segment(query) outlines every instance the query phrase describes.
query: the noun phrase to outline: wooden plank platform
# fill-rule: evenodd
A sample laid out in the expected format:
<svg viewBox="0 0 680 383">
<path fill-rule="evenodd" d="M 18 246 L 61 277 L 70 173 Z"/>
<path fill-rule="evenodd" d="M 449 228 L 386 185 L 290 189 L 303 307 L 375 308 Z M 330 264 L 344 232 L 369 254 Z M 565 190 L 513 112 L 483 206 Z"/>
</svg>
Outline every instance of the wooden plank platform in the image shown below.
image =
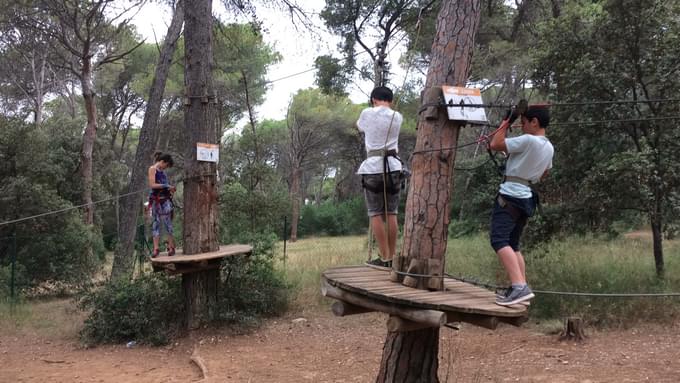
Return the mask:
<svg viewBox="0 0 680 383">
<path fill-rule="evenodd" d="M 436 310 L 446 313 L 450 318 L 473 323 L 483 321 L 493 327 L 499 321 L 518 325 L 526 320 L 527 312 L 526 306 L 520 304 L 506 307 L 495 304 L 495 293 L 467 283 L 447 278 L 444 281 L 445 291 L 428 291 L 411 288 L 389 280 L 390 272 L 371 268 L 366 266 L 347 266 L 328 269 L 322 273 L 322 282 L 364 299 L 367 298 L 380 304 L 394 305 L 409 309 Z"/>
<path fill-rule="evenodd" d="M 248 255 L 252 253 L 252 246 L 240 244 L 233 244 L 231 245 L 223 245 L 216 251 L 190 255 L 184 255 L 182 249 L 178 249 L 174 256 L 163 255 L 150 259 L 154 271 L 164 271 L 170 274 L 185 274 L 220 268 L 220 263 L 222 258 L 239 255 Z"/>
<path fill-rule="evenodd" d="M 240 244 L 234 244 L 230 245 L 223 245 L 216 251 L 190 255 L 184 255 L 182 249 L 178 247 L 176 254 L 173 256 L 167 256 L 167 253 L 160 253 L 165 254 L 151 259 L 152 263 L 162 264 L 173 263 L 189 263 L 205 261 L 222 258 L 235 255 L 248 254 L 252 252 L 252 246 Z"/>
</svg>

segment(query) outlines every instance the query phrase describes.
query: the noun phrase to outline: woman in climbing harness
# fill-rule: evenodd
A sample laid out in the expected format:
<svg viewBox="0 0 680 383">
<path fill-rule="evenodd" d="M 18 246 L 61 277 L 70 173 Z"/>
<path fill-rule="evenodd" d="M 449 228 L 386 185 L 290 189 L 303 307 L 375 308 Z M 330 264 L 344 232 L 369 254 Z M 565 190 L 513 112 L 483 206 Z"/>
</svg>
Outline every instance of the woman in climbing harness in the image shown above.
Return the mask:
<svg viewBox="0 0 680 383">
<path fill-rule="evenodd" d="M 156 257 L 161 253 L 159 248 L 161 229 L 161 223 L 165 227 L 167 235 L 167 255 L 172 257 L 175 253 L 175 245 L 173 235 L 173 228 L 172 224 L 173 210 L 172 196 L 175 191 L 175 187 L 169 184 L 167 176 L 164 171 L 168 168 L 173 166 L 173 160 L 171 155 L 159 152 L 154 153 L 155 163 L 148 170 L 148 182 L 151 189 L 149 197 L 149 207 L 152 213 L 152 225 L 153 247 L 152 257 Z"/>
</svg>

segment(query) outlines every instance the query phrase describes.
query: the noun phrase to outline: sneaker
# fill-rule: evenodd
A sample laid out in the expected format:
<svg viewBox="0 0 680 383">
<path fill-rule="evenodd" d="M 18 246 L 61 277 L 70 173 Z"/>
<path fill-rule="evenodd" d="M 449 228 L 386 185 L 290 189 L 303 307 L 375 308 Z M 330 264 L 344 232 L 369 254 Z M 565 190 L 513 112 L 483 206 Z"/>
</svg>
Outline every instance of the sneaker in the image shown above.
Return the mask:
<svg viewBox="0 0 680 383">
<path fill-rule="evenodd" d="M 158 249 L 154 249 L 152 253 L 151 258 L 155 258 L 159 256 L 160 252 L 160 250 Z"/>
<path fill-rule="evenodd" d="M 391 270 L 392 268 L 392 260 L 389 260 L 385 261 L 380 258 L 376 258 L 367 262 L 364 264 L 370 267 L 382 270 Z"/>
<path fill-rule="evenodd" d="M 521 288 L 513 288 L 509 289 L 509 293 L 504 297 L 497 297 L 496 304 L 503 306 L 508 306 L 516 304 L 527 301 L 531 299 L 535 296 L 531 290 L 528 285 Z"/>
<path fill-rule="evenodd" d="M 506 287 L 504 288 L 500 287 L 496 289 L 496 299 L 503 299 L 507 297 L 513 289 L 510 287 Z M 530 303 L 531 304 L 529 300 L 524 301 L 517 303 L 526 306 L 530 306 Z"/>
<path fill-rule="evenodd" d="M 168 254 L 166 255 L 170 256 L 174 256 L 175 254 L 175 248 L 169 248 L 168 250 Z"/>
</svg>

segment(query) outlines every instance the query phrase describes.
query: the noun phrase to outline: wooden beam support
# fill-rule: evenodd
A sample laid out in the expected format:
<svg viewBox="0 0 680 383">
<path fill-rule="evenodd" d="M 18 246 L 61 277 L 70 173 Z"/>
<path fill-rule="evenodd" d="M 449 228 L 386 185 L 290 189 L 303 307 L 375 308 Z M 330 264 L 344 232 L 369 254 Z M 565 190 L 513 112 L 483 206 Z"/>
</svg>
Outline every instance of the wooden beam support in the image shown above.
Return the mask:
<svg viewBox="0 0 680 383">
<path fill-rule="evenodd" d="M 342 301 L 338 300 L 331 305 L 331 310 L 335 316 L 342 317 L 351 315 L 360 314 L 371 312 L 375 311 L 374 310 L 359 306 L 355 305 Z"/>
<path fill-rule="evenodd" d="M 401 318 L 397 316 L 390 315 L 388 319 L 386 324 L 388 332 L 405 332 L 419 330 L 432 327 L 426 324 L 416 322 Z"/>
<path fill-rule="evenodd" d="M 321 291 L 323 296 L 329 297 L 355 305 L 393 315 L 415 322 L 425 324 L 429 327 L 439 327 L 447 323 L 447 315 L 443 311 L 422 309 L 422 310 L 407 308 L 401 306 L 393 303 L 389 304 L 380 302 L 361 295 L 349 292 L 330 285 L 326 279 L 322 277 L 322 286 Z"/>
</svg>

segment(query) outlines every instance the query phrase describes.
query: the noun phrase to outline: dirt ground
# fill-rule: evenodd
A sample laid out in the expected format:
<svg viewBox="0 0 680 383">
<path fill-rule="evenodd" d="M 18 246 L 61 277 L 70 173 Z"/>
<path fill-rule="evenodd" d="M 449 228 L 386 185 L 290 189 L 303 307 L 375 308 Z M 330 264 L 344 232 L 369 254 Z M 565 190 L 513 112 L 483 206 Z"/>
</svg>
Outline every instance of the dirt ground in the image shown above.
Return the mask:
<svg viewBox="0 0 680 383">
<path fill-rule="evenodd" d="M 314 311 L 268 320 L 264 326 L 247 334 L 235 335 L 225 330 L 202 329 L 165 347 L 110 345 L 87 349 L 77 342 L 73 332 L 49 335 L 23 328 L 10 332 L 6 328 L 0 331 L 0 382 L 196 382 L 204 379 L 201 370 L 191 360 L 192 354 L 199 355 L 207 368 L 208 382 L 296 383 L 301 382 L 373 382 L 379 365 L 385 333 L 385 315 L 367 314 L 341 318 L 334 317 L 327 311 Z M 669 326 L 654 325 L 623 330 L 589 331 L 586 343 L 559 342 L 556 334 L 548 335 L 540 331 L 541 326 L 530 323 L 519 329 L 503 325 L 494 331 L 463 324 L 459 330 L 444 328 L 440 331 L 440 378 L 442 382 L 544 382 L 557 383 L 630 382 L 680 382 L 680 324 Z"/>
</svg>

